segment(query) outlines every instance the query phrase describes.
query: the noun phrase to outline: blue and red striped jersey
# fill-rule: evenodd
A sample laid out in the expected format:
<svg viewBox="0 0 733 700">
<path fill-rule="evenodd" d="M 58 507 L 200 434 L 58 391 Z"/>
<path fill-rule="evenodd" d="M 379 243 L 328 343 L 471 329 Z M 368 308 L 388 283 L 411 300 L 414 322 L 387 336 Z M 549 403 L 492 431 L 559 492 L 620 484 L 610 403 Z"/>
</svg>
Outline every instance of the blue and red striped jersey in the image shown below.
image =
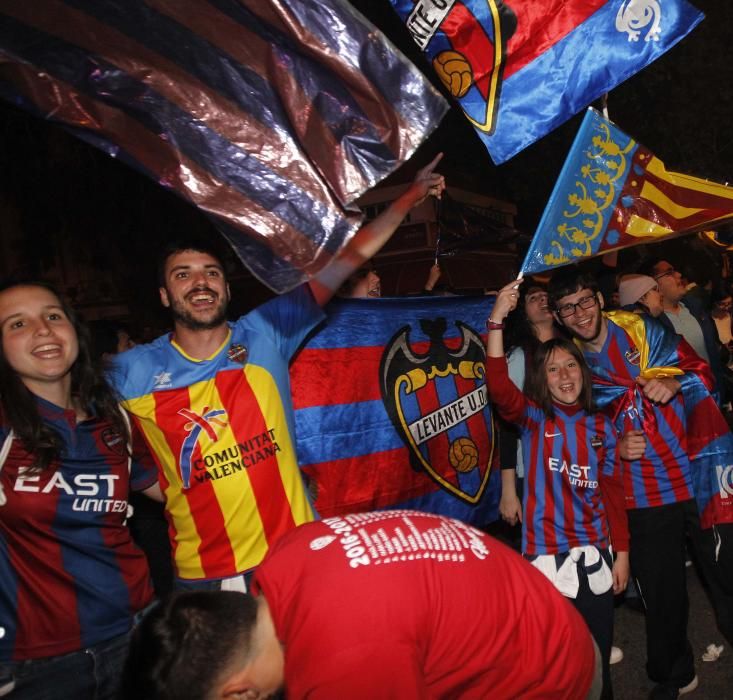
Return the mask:
<svg viewBox="0 0 733 700">
<path fill-rule="evenodd" d="M 161 487 L 164 491 L 177 577 L 189 580 L 219 579 L 243 573 L 258 565 L 272 543 L 280 536 L 297 525 L 315 519 L 297 462 L 288 363 L 306 335 L 324 316 L 305 285 L 269 301 L 231 324 L 229 337 L 211 357 L 199 361 L 187 355 L 168 335 L 117 356 L 110 377 L 143 433 L 158 465 Z"/>
<path fill-rule="evenodd" d="M 604 477 L 612 478 L 618 475 L 619 456 L 615 429 L 609 418 L 600 413 L 589 414 L 575 406 L 566 409 L 554 403 L 555 419 L 548 418 L 540 407 L 527 398 L 509 379 L 504 358 L 487 358 L 487 381 L 490 397 L 503 417 L 519 426 L 525 463 L 524 494 L 524 518 L 522 532 L 522 552 L 529 556 L 568 552 L 573 547 L 591 545 L 603 548 L 609 545 L 609 526 L 600 482 Z"/>
<path fill-rule="evenodd" d="M 62 456 L 41 473 L 29 469 L 34 459 L 19 440 L 14 437 L 0 474 L 0 639 L 0 662 L 62 655 L 122 635 L 130 629 L 133 615 L 151 602 L 153 595 L 145 556 L 132 541 L 126 523 L 129 490 L 143 490 L 156 482 L 156 467 L 145 451 L 140 455 L 135 448 L 131 465 L 125 440 L 107 421 L 94 418 L 77 423 L 74 411 L 64 410 L 42 399 L 37 399 L 41 417 L 59 433 L 65 443 Z M 8 440 L 9 428 L 0 424 L 1 441 Z"/>
<path fill-rule="evenodd" d="M 684 401 L 681 391 L 665 406 L 650 402 L 637 390 L 633 401 L 628 401 L 625 395 L 611 405 L 609 415 L 613 415 L 616 426 L 621 434 L 631 430 L 644 430 L 648 445 L 642 458 L 632 462 L 625 462 L 623 472 L 625 498 L 627 508 L 653 507 L 691 499 L 693 495 L 691 474 L 686 439 L 686 415 Z M 584 349 L 584 355 L 594 375 L 614 384 L 634 383 L 641 371 L 641 349 L 637 347 L 625 330 L 608 319 L 608 336 L 601 351 L 596 353 Z M 700 360 L 682 339 L 680 346 L 680 369 L 686 369 L 684 360 L 688 353 L 694 356 L 695 368 L 700 364 Z M 657 427 L 652 430 L 646 430 L 645 416 L 652 415 Z"/>
</svg>

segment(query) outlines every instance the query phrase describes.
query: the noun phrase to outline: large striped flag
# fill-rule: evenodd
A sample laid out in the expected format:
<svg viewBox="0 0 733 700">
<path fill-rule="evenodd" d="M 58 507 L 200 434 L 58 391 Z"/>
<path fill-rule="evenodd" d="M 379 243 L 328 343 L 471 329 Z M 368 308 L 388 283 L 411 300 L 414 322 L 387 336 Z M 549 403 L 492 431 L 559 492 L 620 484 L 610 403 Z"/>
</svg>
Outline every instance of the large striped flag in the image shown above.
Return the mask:
<svg viewBox="0 0 733 700">
<path fill-rule="evenodd" d="M 650 243 L 714 227 L 733 218 L 733 188 L 702 179 L 667 171 L 660 160 L 593 109 L 589 109 L 567 157 L 544 212 L 521 270 L 526 275 L 568 264 L 611 251 L 643 243 Z"/>
<path fill-rule="evenodd" d="M 382 508 L 405 507 L 455 516 L 478 525 L 496 520 L 500 487 L 499 471 L 492 468 L 498 456 L 493 415 L 486 401 L 484 327 L 493 301 L 487 297 L 402 298 L 401 299 L 337 300 L 327 306 L 328 323 L 305 343 L 291 367 L 291 381 L 295 411 L 298 459 L 311 484 L 316 509 L 323 516 Z"/>
<path fill-rule="evenodd" d="M 659 57 L 689 33 L 704 16 L 684 0 L 645 1 L 630 0 L 390 0 L 416 42 L 425 53 L 448 90 L 456 98 L 496 164 L 504 162 Z"/>
<path fill-rule="evenodd" d="M 325 0 L 0 0 L 0 94 L 19 106 L 72 128 L 79 136 L 124 160 L 208 213 L 252 272 L 277 292 L 288 290 L 326 265 L 360 225 L 362 215 L 352 202 L 405 161 L 438 123 L 448 105 L 416 70 L 375 28 L 344 1 Z"/>
</svg>

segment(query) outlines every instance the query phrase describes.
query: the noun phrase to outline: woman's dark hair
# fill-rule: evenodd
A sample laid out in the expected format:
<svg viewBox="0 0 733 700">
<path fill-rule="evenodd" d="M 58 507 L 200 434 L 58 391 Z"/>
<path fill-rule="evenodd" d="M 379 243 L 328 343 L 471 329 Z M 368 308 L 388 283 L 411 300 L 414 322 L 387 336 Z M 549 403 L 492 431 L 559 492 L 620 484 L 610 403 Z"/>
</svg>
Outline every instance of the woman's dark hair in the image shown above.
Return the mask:
<svg viewBox="0 0 733 700">
<path fill-rule="evenodd" d="M 36 457 L 32 468 L 39 471 L 46 469 L 63 451 L 63 440 L 56 430 L 42 420 L 33 394 L 25 385 L 7 360 L 0 341 L 0 404 L 5 422 L 28 451 Z M 60 306 L 74 328 L 78 340 L 79 354 L 71 368 L 71 393 L 85 412 L 109 421 L 117 432 L 129 443 L 129 431 L 118 404 L 118 398 L 100 371 L 96 368 L 91 356 L 89 331 L 74 310 L 64 301 L 52 286 L 44 282 L 32 281 L 28 282 L 15 282 L 0 287 L 0 293 L 19 287 L 38 287 L 47 290 L 59 299 Z"/>
<path fill-rule="evenodd" d="M 590 370 L 580 350 L 573 341 L 563 338 L 554 338 L 540 344 L 534 356 L 525 385 L 525 392 L 529 398 L 538 404 L 548 418 L 554 419 L 555 415 L 552 396 L 547 385 L 546 374 L 546 366 L 555 350 L 563 350 L 569 354 L 577 361 L 582 373 L 583 386 L 578 398 L 580 405 L 586 412 L 590 413 L 594 411 L 592 396 L 592 378 Z"/>
<path fill-rule="evenodd" d="M 256 623 L 258 603 L 251 595 L 232 591 L 176 593 L 148 613 L 133 633 L 121 685 L 120 700 L 206 700 L 220 675 L 239 654 L 246 659 L 251 653 L 252 634 Z"/>
<path fill-rule="evenodd" d="M 505 347 L 508 353 L 515 348 L 522 348 L 528 361 L 532 358 L 541 343 L 536 334 L 532 324 L 529 320 L 526 313 L 526 303 L 529 296 L 537 292 L 547 292 L 546 286 L 532 281 L 524 288 L 520 288 L 520 299 L 516 307 L 507 318 L 507 325 L 505 339 Z"/>
<path fill-rule="evenodd" d="M 711 304 L 713 305 L 733 295 L 729 286 L 722 280 L 714 284 L 711 291 Z"/>
</svg>

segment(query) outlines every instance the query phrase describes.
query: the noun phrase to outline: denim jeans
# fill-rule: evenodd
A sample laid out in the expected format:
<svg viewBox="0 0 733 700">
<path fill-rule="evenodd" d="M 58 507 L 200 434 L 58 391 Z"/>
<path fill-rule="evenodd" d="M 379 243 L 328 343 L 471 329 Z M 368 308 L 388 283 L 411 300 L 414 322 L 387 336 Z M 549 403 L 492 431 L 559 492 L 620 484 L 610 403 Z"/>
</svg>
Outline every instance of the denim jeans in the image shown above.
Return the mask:
<svg viewBox="0 0 733 700">
<path fill-rule="evenodd" d="M 60 656 L 0 664 L 0 695 L 8 700 L 114 700 L 117 694 L 120 677 L 127 654 L 130 632 L 85 649 Z"/>
</svg>

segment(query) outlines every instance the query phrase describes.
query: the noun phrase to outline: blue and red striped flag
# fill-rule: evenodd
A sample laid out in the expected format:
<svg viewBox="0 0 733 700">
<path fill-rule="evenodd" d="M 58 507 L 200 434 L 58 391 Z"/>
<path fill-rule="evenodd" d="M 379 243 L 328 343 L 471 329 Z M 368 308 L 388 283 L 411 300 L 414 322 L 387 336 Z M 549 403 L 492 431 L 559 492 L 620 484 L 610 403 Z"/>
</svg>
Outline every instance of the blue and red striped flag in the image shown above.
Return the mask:
<svg viewBox="0 0 733 700">
<path fill-rule="evenodd" d="M 390 0 L 416 42 L 425 53 L 448 90 L 456 98 L 497 165 L 505 161 L 551 131 L 611 89 L 647 66 L 688 34 L 704 16 L 684 0 L 665 0 L 661 2 L 638 2 L 634 0 L 442 0 Z"/>
<path fill-rule="evenodd" d="M 417 298 L 333 301 L 327 308 L 328 322 L 306 342 L 291 367 L 291 382 L 295 411 L 298 461 L 310 482 L 315 508 L 323 516 L 385 508 L 406 507 L 453 516 L 480 525 L 496 520 L 501 485 L 498 470 L 493 468 L 498 458 L 494 420 L 486 399 L 484 325 L 494 300 L 487 297 Z"/>
<path fill-rule="evenodd" d="M 208 213 L 251 271 L 278 293 L 293 287 L 326 265 L 361 224 L 361 214 L 352 202 L 405 161 L 438 123 L 448 106 L 417 70 L 374 27 L 345 2 L 330 0 L 40 0 L 29 2 L 1 1 L 0 6 L 0 95 L 38 115 L 62 123 L 93 144 L 126 161 Z"/>
<path fill-rule="evenodd" d="M 663 163 L 647 149 L 591 108 L 587 112 L 557 180 L 521 269 L 521 274 L 533 274 L 627 247 L 655 242 L 717 226 L 733 219 L 733 188 L 698 178 L 667 171 Z"/>
</svg>

